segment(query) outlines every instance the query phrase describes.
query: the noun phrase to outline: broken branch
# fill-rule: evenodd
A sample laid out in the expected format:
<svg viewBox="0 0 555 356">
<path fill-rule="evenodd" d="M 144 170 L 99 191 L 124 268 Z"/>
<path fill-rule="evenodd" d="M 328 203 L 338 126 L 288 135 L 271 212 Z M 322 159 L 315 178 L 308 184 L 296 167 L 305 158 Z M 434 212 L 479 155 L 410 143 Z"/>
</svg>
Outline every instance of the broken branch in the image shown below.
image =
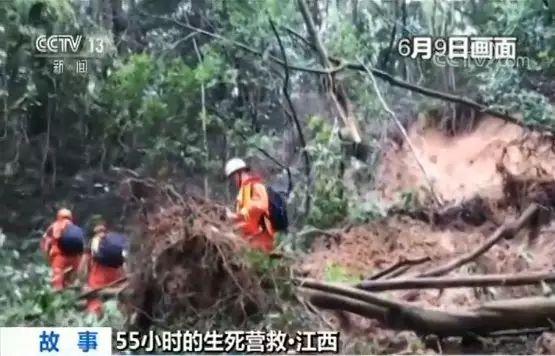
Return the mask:
<svg viewBox="0 0 555 356">
<path fill-rule="evenodd" d="M 325 309 L 346 311 L 377 320 L 387 327 L 397 330 L 413 330 L 421 334 L 434 334 L 440 336 L 462 336 L 472 334 L 483 335 L 502 330 L 525 328 L 550 327 L 549 319 L 555 317 L 555 298 L 533 297 L 527 298 L 506 300 L 502 303 L 496 302 L 486 303 L 479 307 L 458 312 L 442 311 L 435 309 L 418 307 L 405 303 L 394 302 L 363 291 L 362 298 L 350 287 L 342 287 L 325 290 L 317 289 L 304 289 L 313 305 Z"/>
<path fill-rule="evenodd" d="M 443 92 L 412 84 L 401 79 L 397 78 L 386 72 L 375 68 L 369 68 L 369 70 L 377 77 L 388 82 L 389 84 L 416 92 L 420 94 L 450 102 L 458 103 L 471 108 L 475 110 L 479 113 L 488 114 L 502 119 L 508 122 L 535 130 L 553 132 L 553 128 L 539 124 L 526 123 L 526 121 L 517 118 L 505 113 L 489 108 L 486 106 L 470 99 L 452 94 Z M 344 63 L 346 68 L 359 71 L 366 71 L 363 64 L 350 63 Z"/>
<path fill-rule="evenodd" d="M 489 108 L 470 99 L 452 94 L 438 91 L 428 88 L 416 85 L 395 77 L 384 71 L 371 67 L 367 68 L 377 77 L 388 82 L 389 84 L 409 90 L 430 97 L 461 104 L 474 109 L 480 113 L 488 114 L 502 119 L 508 122 L 531 129 L 544 131 L 553 132 L 553 129 L 547 126 L 539 124 L 531 124 L 505 113 Z M 205 30 L 184 23 L 175 19 L 163 16 L 158 16 L 139 11 L 144 15 L 149 17 L 172 22 L 176 25 L 225 42 L 260 57 L 264 57 L 263 53 L 245 44 Z M 314 68 L 291 64 L 287 65 L 289 69 L 304 72 L 318 74 L 333 74 L 343 70 L 348 69 L 365 72 L 366 70 L 361 64 L 342 61 L 331 56 L 328 59 L 341 64 L 334 67 L 326 68 Z M 268 59 L 280 65 L 285 66 L 284 62 L 275 56 L 269 55 Z"/>
<path fill-rule="evenodd" d="M 85 299 L 98 295 L 99 293 L 100 292 L 104 290 L 109 289 L 121 283 L 125 282 L 129 278 L 125 277 L 122 277 L 102 287 L 92 289 L 83 293 L 78 296 L 78 299 Z M 120 289 L 122 288 L 117 288 Z"/>
<path fill-rule="evenodd" d="M 446 277 L 438 278 L 431 277 L 423 278 L 412 278 L 394 279 L 370 281 L 365 281 L 358 284 L 357 288 L 363 289 L 369 291 L 379 291 L 405 289 L 446 288 L 469 287 L 500 286 L 513 286 L 540 283 L 541 281 L 550 282 L 555 281 L 555 272 L 535 272 L 531 273 L 511 274 L 497 274 L 487 275 Z"/>
<path fill-rule="evenodd" d="M 500 240 L 503 238 L 512 237 L 535 216 L 539 208 L 537 204 L 533 203 L 526 209 L 516 221 L 512 222 L 506 222 L 498 228 L 496 230 L 484 243 L 472 251 L 457 258 L 451 261 L 446 264 L 433 269 L 427 272 L 420 274 L 419 277 L 427 277 L 443 275 L 473 260 L 488 250 Z"/>
<path fill-rule="evenodd" d="M 386 112 L 388 112 L 406 141 L 413 155 L 427 182 L 430 189 L 431 194 L 438 206 L 443 206 L 443 201 L 435 192 L 432 178 L 425 168 L 420 158 L 420 156 L 416 148 L 412 143 L 405 129 L 399 120 L 396 115 L 389 107 L 382 96 L 374 76 L 372 72 L 361 62 L 361 64 L 371 79 L 376 93 Z"/>
<path fill-rule="evenodd" d="M 397 262 L 389 267 L 370 276 L 367 280 L 376 280 L 389 274 L 399 269 L 404 266 L 412 266 L 426 262 L 432 260 L 428 255 L 424 257 L 415 259 L 401 259 Z"/>
<path fill-rule="evenodd" d="M 285 50 L 278 32 L 273 22 L 270 17 L 269 21 L 272 29 L 277 39 L 283 59 L 285 64 L 284 69 L 285 73 L 285 77 L 282 88 L 282 91 L 291 111 L 290 116 L 296 128 L 298 133 L 305 165 L 306 185 L 305 215 L 308 215 L 310 211 L 310 187 L 311 183 L 310 171 L 311 173 L 310 158 L 306 146 L 306 142 L 299 119 L 289 93 L 289 73 L 288 62 Z"/>
</svg>

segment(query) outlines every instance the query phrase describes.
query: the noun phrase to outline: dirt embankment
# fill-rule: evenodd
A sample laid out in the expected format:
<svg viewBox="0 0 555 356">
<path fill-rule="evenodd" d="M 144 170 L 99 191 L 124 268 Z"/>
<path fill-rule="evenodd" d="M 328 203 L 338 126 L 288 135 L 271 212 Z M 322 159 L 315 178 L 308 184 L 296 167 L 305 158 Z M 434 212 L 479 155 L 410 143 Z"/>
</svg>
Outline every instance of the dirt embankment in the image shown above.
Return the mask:
<svg viewBox="0 0 555 356">
<path fill-rule="evenodd" d="M 323 236 L 318 240 L 304 262 L 304 268 L 313 277 L 323 279 L 329 266 L 340 266 L 353 276 L 365 278 L 396 263 L 400 260 L 430 257 L 432 261 L 410 268 L 405 274 L 428 270 L 471 250 L 484 241 L 500 223 L 515 217 L 531 200 L 549 208 L 554 207 L 555 151 L 553 139 L 491 117 L 484 117 L 474 130 L 451 136 L 433 127 L 426 127 L 424 122 L 417 122 L 409 128 L 410 138 L 428 173 L 432 178 L 435 192 L 447 203 L 461 202 L 480 196 L 495 213 L 494 217 L 475 226 L 467 224 L 447 224 L 440 226 L 431 224 L 405 216 L 390 216 L 382 220 L 352 228 L 334 240 Z M 453 271 L 453 275 L 476 274 L 511 273 L 527 271 L 552 270 L 555 265 L 555 232 L 547 214 L 535 239 L 531 240 L 530 228 L 525 228 L 510 240 L 502 240 L 474 261 Z M 423 203 L 428 192 L 426 180 L 407 145 L 392 144 L 384 150 L 376 181 L 378 195 L 388 203 L 399 202 L 403 193 L 414 192 Z M 473 306 L 489 300 L 543 294 L 539 285 L 519 287 L 456 288 L 443 290 L 413 290 L 388 292 L 392 298 L 427 307 L 434 307 L 446 310 Z M 383 335 L 384 330 L 369 328 L 370 335 Z"/>
<path fill-rule="evenodd" d="M 410 127 L 409 136 L 426 170 L 432 178 L 435 191 L 446 201 L 468 199 L 476 195 L 494 200 L 503 198 L 503 177 L 497 168 L 500 163 L 511 173 L 523 179 L 553 180 L 555 176 L 555 149 L 553 139 L 534 132 L 529 132 L 518 126 L 493 117 L 485 117 L 479 121 L 474 130 L 451 136 L 433 127 L 427 127 L 423 119 Z M 402 192 L 417 191 L 428 186 L 423 175 L 415 160 L 412 152 L 404 144 L 401 148 L 393 144 L 383 153 L 382 162 L 377 173 L 377 188 L 383 199 L 391 201 L 397 200 Z"/>
</svg>

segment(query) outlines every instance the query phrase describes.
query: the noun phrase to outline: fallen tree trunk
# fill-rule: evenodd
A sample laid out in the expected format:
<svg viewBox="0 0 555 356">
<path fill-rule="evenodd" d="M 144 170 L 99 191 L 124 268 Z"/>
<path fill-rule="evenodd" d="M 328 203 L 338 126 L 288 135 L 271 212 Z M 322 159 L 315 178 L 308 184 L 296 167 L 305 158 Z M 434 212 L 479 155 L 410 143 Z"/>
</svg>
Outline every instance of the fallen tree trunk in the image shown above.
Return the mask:
<svg viewBox="0 0 555 356">
<path fill-rule="evenodd" d="M 389 328 L 397 330 L 413 330 L 420 334 L 434 334 L 440 336 L 462 336 L 470 334 L 485 335 L 496 331 L 525 328 L 548 327 L 551 319 L 555 318 L 555 298 L 536 297 L 506 300 L 499 302 L 484 303 L 481 307 L 456 312 L 444 311 L 419 307 L 382 298 L 367 292 L 348 287 L 328 285 L 326 290 L 308 289 L 305 284 L 302 290 L 307 293 L 310 301 L 314 306 L 325 309 L 351 312 L 369 318 L 376 319 Z"/>
<path fill-rule="evenodd" d="M 535 215 L 539 209 L 538 204 L 533 203 L 526 209 L 516 221 L 506 222 L 498 228 L 496 230 L 485 242 L 472 251 L 461 256 L 443 265 L 423 273 L 418 276 L 420 277 L 429 277 L 443 275 L 473 260 L 488 250 L 500 240 L 504 238 L 512 237 L 530 221 Z"/>
<path fill-rule="evenodd" d="M 533 273 L 509 274 L 497 274 L 487 275 L 433 278 L 434 277 L 420 278 L 413 278 L 393 279 L 369 281 L 363 281 L 355 287 L 369 291 L 379 291 L 405 289 L 421 289 L 469 287 L 500 286 L 513 286 L 540 283 L 541 281 L 550 282 L 555 282 L 555 272 L 531 272 Z"/>
</svg>

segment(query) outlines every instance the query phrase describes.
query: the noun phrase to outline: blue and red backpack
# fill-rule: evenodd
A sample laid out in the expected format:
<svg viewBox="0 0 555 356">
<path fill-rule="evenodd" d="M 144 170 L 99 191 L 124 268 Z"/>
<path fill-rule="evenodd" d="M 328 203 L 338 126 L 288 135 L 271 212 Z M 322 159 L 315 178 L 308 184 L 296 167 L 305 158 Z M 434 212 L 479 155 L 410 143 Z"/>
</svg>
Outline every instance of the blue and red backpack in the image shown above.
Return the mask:
<svg viewBox="0 0 555 356">
<path fill-rule="evenodd" d="M 83 253 L 85 244 L 85 234 L 83 230 L 78 226 L 72 223 L 69 223 L 58 240 L 57 242 L 59 247 L 63 254 L 68 255 L 77 255 Z"/>
<path fill-rule="evenodd" d="M 98 250 L 93 256 L 96 261 L 102 265 L 110 267 L 119 267 L 123 265 L 125 259 L 124 255 L 124 251 L 126 251 L 128 246 L 128 240 L 125 235 L 111 232 L 109 232 L 103 239 L 100 243 Z"/>
</svg>

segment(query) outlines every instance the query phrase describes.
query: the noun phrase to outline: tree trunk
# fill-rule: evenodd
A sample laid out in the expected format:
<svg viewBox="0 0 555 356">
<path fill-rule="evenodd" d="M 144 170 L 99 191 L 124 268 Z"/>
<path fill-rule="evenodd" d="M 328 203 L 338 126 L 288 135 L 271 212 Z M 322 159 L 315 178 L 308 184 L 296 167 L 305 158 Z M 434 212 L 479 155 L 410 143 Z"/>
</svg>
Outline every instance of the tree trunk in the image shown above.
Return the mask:
<svg viewBox="0 0 555 356">
<path fill-rule="evenodd" d="M 550 319 L 555 318 L 555 298 L 537 297 L 514 299 L 486 303 L 479 307 L 455 312 L 424 308 L 404 303 L 392 301 L 373 294 L 352 288 L 326 284 L 323 288 L 317 289 L 302 288 L 302 291 L 307 293 L 310 301 L 314 306 L 325 309 L 351 312 L 369 318 L 376 319 L 389 328 L 397 330 L 413 330 L 421 334 L 434 334 L 440 336 L 462 336 L 470 334 L 482 335 L 501 330 L 550 326 Z"/>
</svg>

